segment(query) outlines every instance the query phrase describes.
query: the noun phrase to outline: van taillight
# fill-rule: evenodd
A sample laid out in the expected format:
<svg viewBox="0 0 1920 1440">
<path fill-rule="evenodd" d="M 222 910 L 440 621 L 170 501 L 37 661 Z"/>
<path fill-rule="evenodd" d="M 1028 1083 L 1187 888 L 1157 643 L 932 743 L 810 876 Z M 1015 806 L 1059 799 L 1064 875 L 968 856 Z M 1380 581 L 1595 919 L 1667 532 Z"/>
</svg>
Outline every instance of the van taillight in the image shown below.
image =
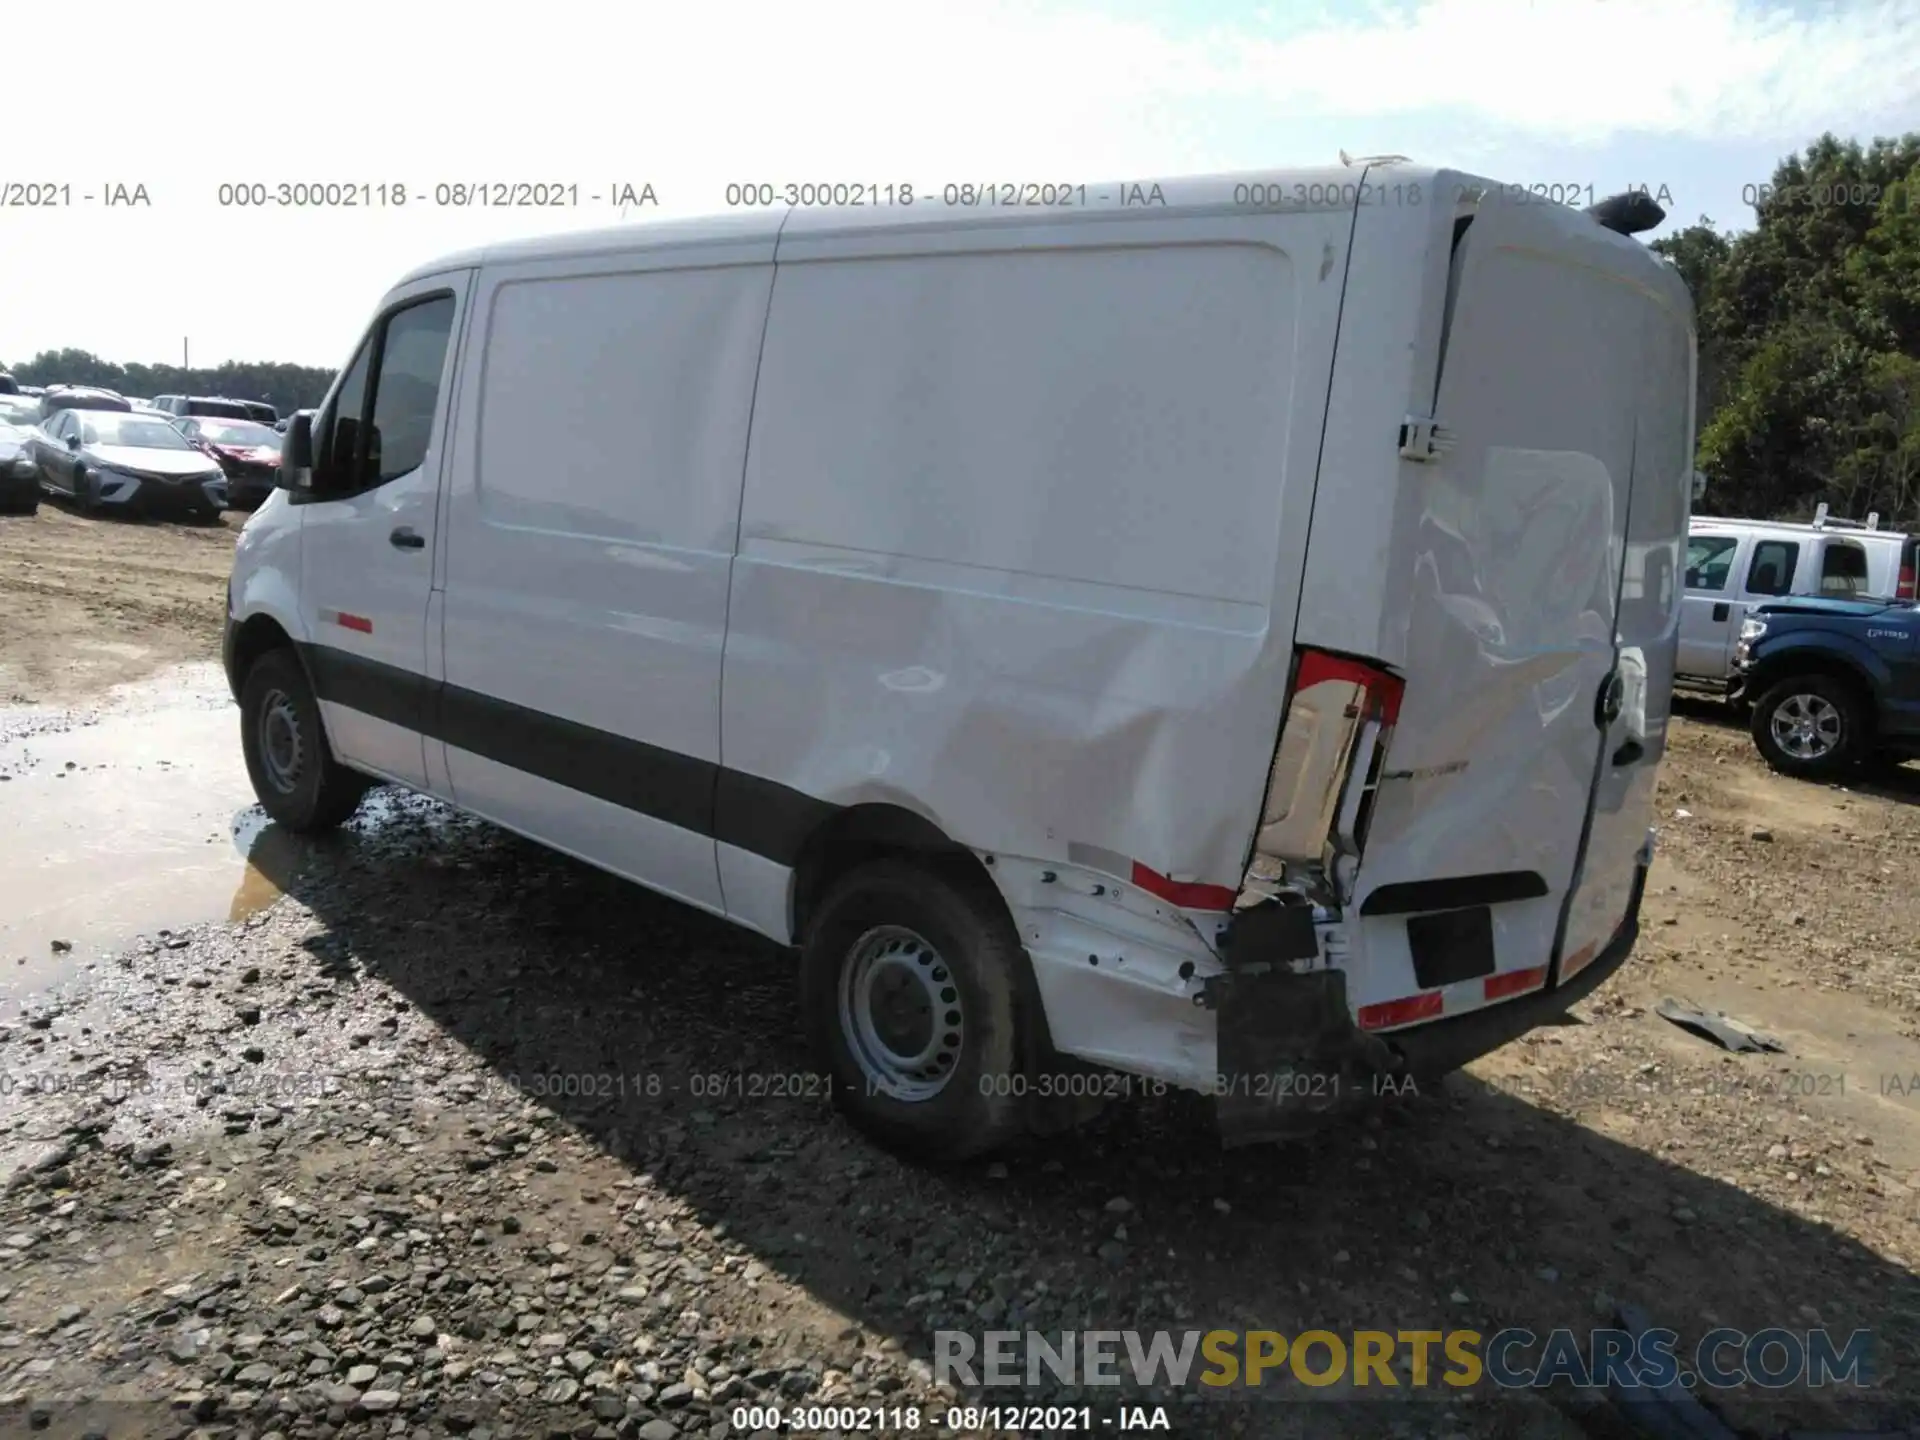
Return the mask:
<svg viewBox="0 0 1920 1440">
<path fill-rule="evenodd" d="M 1911 602 L 1917 598 L 1915 565 L 1911 559 L 1907 563 L 1903 564 L 1899 572 L 1895 599 Z"/>
<path fill-rule="evenodd" d="M 1303 647 L 1297 655 L 1294 680 L 1270 776 L 1249 876 L 1265 862 L 1331 905 L 1347 902 L 1364 848 L 1389 742 L 1401 708 L 1403 680 L 1372 662 Z"/>
</svg>

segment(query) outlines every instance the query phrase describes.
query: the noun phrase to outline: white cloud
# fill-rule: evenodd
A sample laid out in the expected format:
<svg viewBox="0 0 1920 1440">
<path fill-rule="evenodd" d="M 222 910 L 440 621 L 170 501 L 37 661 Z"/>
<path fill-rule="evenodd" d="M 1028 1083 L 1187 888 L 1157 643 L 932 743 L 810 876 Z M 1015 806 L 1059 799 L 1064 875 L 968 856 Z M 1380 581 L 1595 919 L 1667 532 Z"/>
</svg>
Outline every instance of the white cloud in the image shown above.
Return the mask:
<svg viewBox="0 0 1920 1440">
<path fill-rule="evenodd" d="M 8 112 L 22 119 L 11 154 L 47 172 L 40 139 L 57 135 L 57 181 L 144 180 L 155 199 L 151 214 L 0 214 L 0 356 L 67 342 L 122 356 L 176 354 L 186 330 L 198 356 L 337 354 L 388 279 L 430 255 L 510 235 L 614 221 L 608 210 L 437 210 L 426 202 L 436 181 L 551 180 L 604 191 L 609 181 L 653 182 L 667 214 L 719 211 L 727 182 L 1081 180 L 1330 161 L 1336 147 L 1397 150 L 1440 163 L 1524 152 L 1531 179 L 1539 158 L 1620 139 L 1655 161 L 1672 141 L 1799 147 L 1825 128 L 1861 135 L 1920 124 L 1920 4 L 1898 0 L 1791 10 L 1718 0 L 1442 0 L 1308 17 L 1294 3 L 1227 13 L 1205 4 L 1176 22 L 1101 14 L 1093 0 L 1044 8 L 1002 0 L 819 0 L 803 4 L 554 0 L 513 10 L 354 0 L 291 11 L 220 0 L 198 7 L 192 26 L 102 21 L 72 53 L 85 81 L 76 96 L 66 66 L 16 67 Z M 414 192 L 406 210 L 387 213 L 239 212 L 216 203 L 222 181 L 398 181 Z M 64 264 L 84 269 L 86 305 L 38 280 Z"/>
</svg>

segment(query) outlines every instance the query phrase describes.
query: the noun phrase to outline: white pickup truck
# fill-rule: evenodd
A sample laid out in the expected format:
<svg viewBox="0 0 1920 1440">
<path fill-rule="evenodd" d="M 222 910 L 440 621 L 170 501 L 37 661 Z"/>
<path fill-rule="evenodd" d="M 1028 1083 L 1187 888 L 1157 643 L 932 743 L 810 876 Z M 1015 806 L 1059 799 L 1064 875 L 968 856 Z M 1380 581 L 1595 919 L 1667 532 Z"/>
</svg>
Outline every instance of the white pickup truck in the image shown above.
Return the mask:
<svg viewBox="0 0 1920 1440">
<path fill-rule="evenodd" d="M 1733 649 L 1748 609 L 1786 595 L 1873 596 L 1913 600 L 1916 593 L 1916 556 L 1920 537 L 1878 529 L 1877 514 L 1859 522 L 1830 516 L 1824 503 L 1809 524 L 1693 516 L 1690 521 L 1676 680 L 1682 684 L 1724 693 L 1732 678 Z"/>
</svg>

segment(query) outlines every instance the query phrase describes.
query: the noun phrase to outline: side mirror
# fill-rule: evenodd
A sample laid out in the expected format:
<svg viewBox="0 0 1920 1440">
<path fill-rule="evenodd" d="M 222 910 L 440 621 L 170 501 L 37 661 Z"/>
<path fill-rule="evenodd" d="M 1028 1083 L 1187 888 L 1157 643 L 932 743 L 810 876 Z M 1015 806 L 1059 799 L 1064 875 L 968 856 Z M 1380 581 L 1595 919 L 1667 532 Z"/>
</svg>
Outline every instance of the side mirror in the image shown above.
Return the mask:
<svg viewBox="0 0 1920 1440">
<path fill-rule="evenodd" d="M 76 451 L 81 448 L 81 438 L 77 435 L 71 434 L 65 437 L 65 444 L 68 449 Z"/>
<path fill-rule="evenodd" d="M 289 419 L 282 443 L 276 482 L 280 488 L 291 490 L 310 490 L 314 489 L 312 428 L 313 411 L 302 410 L 294 413 Z"/>
</svg>

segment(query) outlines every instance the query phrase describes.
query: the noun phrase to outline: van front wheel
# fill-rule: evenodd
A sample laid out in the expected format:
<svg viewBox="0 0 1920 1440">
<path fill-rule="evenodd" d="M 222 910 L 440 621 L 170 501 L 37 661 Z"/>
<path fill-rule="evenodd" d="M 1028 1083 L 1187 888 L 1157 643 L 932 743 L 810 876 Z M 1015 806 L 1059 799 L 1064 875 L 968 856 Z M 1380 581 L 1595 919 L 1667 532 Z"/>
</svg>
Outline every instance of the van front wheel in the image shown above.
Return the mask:
<svg viewBox="0 0 1920 1440">
<path fill-rule="evenodd" d="M 240 696 L 243 752 L 253 789 L 263 808 L 275 822 L 296 833 L 313 835 L 336 827 L 352 814 L 372 782 L 339 764 L 327 744 L 316 698 L 293 651 L 278 647 L 261 656 L 248 671 Z"/>
<path fill-rule="evenodd" d="M 801 967 L 802 1002 L 813 1049 L 832 1080 L 837 1103 L 854 1123 L 883 1144 L 928 1160 L 957 1161 L 994 1149 L 1020 1131 L 1022 1114 L 1018 985 L 1022 955 L 1017 933 L 988 882 L 892 859 L 865 864 L 844 877 L 819 907 L 804 940 Z"/>
</svg>

